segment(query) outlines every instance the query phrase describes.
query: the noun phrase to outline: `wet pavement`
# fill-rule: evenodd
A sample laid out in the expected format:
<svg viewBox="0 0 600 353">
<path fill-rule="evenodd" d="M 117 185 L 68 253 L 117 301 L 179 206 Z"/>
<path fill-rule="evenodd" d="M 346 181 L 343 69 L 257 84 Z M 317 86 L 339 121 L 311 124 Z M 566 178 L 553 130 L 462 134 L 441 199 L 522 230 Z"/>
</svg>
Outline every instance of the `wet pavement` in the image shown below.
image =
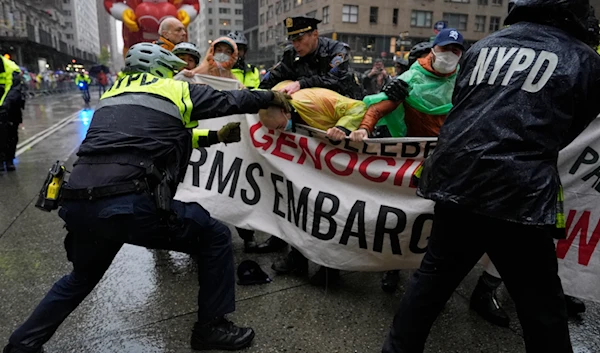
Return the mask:
<svg viewBox="0 0 600 353">
<path fill-rule="evenodd" d="M 92 114 L 92 110 L 80 111 L 84 103 L 78 94 L 66 94 L 33 99 L 28 102 L 21 131 L 17 172 L 0 174 L 0 345 L 4 344 L 10 334 L 27 316 L 55 281 L 71 270 L 63 249 L 64 229 L 56 213 L 41 212 L 34 207 L 35 200 L 49 166 L 56 160 L 70 161 L 84 135 Z M 187 255 L 163 251 L 153 251 L 125 245 L 97 288 L 65 322 L 46 346 L 47 352 L 126 353 L 190 352 L 189 339 L 194 320 L 197 286 L 196 265 Z M 380 352 L 382 343 L 404 290 L 403 285 L 392 295 L 380 290 L 380 273 L 344 273 L 339 288 L 320 289 L 309 285 L 306 279 L 289 276 L 276 277 L 269 268 L 272 261 L 281 254 L 257 255 L 244 255 L 242 242 L 233 229 L 236 264 L 248 258 L 257 261 L 275 280 L 267 285 L 237 287 L 237 310 L 231 317 L 236 323 L 253 327 L 258 332 L 253 345 L 245 352 L 278 352 L 353 353 Z M 468 309 L 468 299 L 482 269 L 477 267 L 462 283 L 435 324 L 427 344 L 426 352 L 525 352 L 513 303 L 502 286 L 498 297 L 513 319 L 509 329 L 498 328 L 484 321 Z M 600 304 L 587 303 L 588 312 L 570 322 L 572 340 L 577 353 L 600 353 Z M 401 284 L 406 282 L 408 271 L 403 271 Z M 93 97 L 92 105 L 97 102 L 97 92 Z"/>
</svg>

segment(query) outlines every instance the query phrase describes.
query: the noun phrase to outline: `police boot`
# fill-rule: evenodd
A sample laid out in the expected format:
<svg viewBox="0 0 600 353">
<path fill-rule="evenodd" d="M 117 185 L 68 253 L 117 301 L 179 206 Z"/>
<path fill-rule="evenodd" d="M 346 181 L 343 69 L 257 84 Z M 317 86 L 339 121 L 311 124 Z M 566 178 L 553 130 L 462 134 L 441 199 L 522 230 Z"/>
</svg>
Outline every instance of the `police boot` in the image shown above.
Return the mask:
<svg viewBox="0 0 600 353">
<path fill-rule="evenodd" d="M 584 303 L 585 302 L 583 302 L 577 298 L 571 296 L 565 295 L 566 306 L 568 315 L 571 316 L 576 316 L 581 313 L 583 313 L 586 311 L 586 307 Z"/>
<path fill-rule="evenodd" d="M 285 258 L 280 259 L 273 263 L 271 268 L 278 274 L 287 274 L 294 273 L 300 275 L 306 275 L 308 272 L 308 261 L 299 251 L 294 248 L 292 249 Z"/>
<path fill-rule="evenodd" d="M 274 236 L 270 236 L 266 241 L 258 245 L 257 245 L 255 249 L 253 249 L 253 252 L 258 253 L 266 253 L 275 252 L 284 249 L 287 245 L 287 243 L 279 238 Z"/>
<path fill-rule="evenodd" d="M 6 160 L 6 170 L 9 171 L 15 171 L 16 169 L 16 168 L 12 160 L 8 160 L 7 162 Z"/>
<path fill-rule="evenodd" d="M 3 350 L 3 353 L 28 353 L 24 351 L 16 348 L 10 344 L 9 344 L 5 346 Z M 36 353 L 44 353 L 44 351 L 43 347 L 36 351 L 34 352 Z"/>
<path fill-rule="evenodd" d="M 484 272 L 480 278 L 472 294 L 470 301 L 470 308 L 490 323 L 503 327 L 508 327 L 510 320 L 508 316 L 499 303 L 496 297 L 496 290 L 502 282 L 502 280 Z"/>
<path fill-rule="evenodd" d="M 254 339 L 255 333 L 251 328 L 238 327 L 224 317 L 220 317 L 207 323 L 202 324 L 198 322 L 195 323 L 191 338 L 191 347 L 195 350 L 226 350 L 230 351 L 243 349 L 249 346 Z"/>
<path fill-rule="evenodd" d="M 382 289 L 384 292 L 393 293 L 397 289 L 400 278 L 399 270 L 394 270 L 392 271 L 388 271 L 384 273 L 382 278 L 381 285 Z"/>
<path fill-rule="evenodd" d="M 310 278 L 310 283 L 315 286 L 324 287 L 332 286 L 338 284 L 340 280 L 340 271 L 336 269 L 328 268 L 322 265 L 317 272 Z"/>
<path fill-rule="evenodd" d="M 257 246 L 256 241 L 253 230 L 249 230 L 235 227 L 237 230 L 240 237 L 243 239 L 244 243 L 244 251 L 245 253 L 249 253 L 256 252 L 254 251 Z"/>
</svg>

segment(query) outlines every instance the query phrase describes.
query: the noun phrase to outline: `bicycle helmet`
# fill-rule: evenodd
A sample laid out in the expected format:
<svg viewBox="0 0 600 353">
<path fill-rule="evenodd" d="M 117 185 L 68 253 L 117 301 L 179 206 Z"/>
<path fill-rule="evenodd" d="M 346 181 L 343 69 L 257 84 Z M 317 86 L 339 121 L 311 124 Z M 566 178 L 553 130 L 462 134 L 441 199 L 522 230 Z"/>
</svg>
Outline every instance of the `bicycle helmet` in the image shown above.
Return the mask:
<svg viewBox="0 0 600 353">
<path fill-rule="evenodd" d="M 201 55 L 195 44 L 187 42 L 183 42 L 179 44 L 178 44 L 173 48 L 172 52 L 174 55 L 187 54 L 192 55 L 195 59 L 197 65 L 200 61 Z"/>
<path fill-rule="evenodd" d="M 248 44 L 248 42 L 244 34 L 238 31 L 233 31 L 226 35 L 228 37 L 233 40 L 236 44 L 237 45 L 243 45 L 247 46 Z"/>
<path fill-rule="evenodd" d="M 409 66 L 412 66 L 413 63 L 424 54 L 428 53 L 431 49 L 433 46 L 431 42 L 421 42 L 412 47 L 409 53 L 408 62 Z"/>
<path fill-rule="evenodd" d="M 146 72 L 162 78 L 171 78 L 175 71 L 185 67 L 186 62 L 180 59 L 172 53 L 158 45 L 150 43 L 138 43 L 129 48 L 125 60 L 125 64 L 127 72 Z"/>
</svg>

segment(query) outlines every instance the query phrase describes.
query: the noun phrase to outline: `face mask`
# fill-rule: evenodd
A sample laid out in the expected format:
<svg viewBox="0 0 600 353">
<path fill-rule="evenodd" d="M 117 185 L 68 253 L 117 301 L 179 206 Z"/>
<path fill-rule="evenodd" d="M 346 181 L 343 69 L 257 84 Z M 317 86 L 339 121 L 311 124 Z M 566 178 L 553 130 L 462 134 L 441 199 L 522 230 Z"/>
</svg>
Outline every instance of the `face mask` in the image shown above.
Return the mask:
<svg viewBox="0 0 600 353">
<path fill-rule="evenodd" d="M 435 60 L 432 65 L 434 69 L 438 72 L 443 74 L 447 74 L 453 72 L 457 67 L 459 61 L 461 57 L 449 51 L 443 52 L 437 52 L 432 50 L 434 57 L 435 55 Z"/>
<path fill-rule="evenodd" d="M 230 60 L 230 56 L 224 53 L 218 53 L 213 55 L 214 59 L 217 62 L 222 62 L 220 63 L 226 62 Z"/>
<path fill-rule="evenodd" d="M 290 118 L 287 122 L 285 129 L 285 131 L 291 131 L 293 127 L 293 123 L 291 119 Z"/>
</svg>

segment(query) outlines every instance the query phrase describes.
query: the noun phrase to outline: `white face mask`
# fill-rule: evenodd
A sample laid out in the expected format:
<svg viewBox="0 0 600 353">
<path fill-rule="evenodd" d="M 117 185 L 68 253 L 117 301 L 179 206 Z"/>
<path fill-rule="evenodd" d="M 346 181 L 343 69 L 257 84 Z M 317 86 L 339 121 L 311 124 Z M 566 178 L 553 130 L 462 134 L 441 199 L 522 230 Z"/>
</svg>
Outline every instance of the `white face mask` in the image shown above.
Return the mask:
<svg viewBox="0 0 600 353">
<path fill-rule="evenodd" d="M 434 69 L 438 72 L 442 74 L 447 74 L 452 72 L 456 69 L 461 56 L 457 55 L 450 51 L 441 52 L 437 52 L 434 50 L 432 50 L 435 59 L 432 65 Z"/>
<path fill-rule="evenodd" d="M 230 56 L 224 53 L 218 53 L 213 55 L 215 61 L 220 63 L 227 62 L 230 60 Z"/>
</svg>

